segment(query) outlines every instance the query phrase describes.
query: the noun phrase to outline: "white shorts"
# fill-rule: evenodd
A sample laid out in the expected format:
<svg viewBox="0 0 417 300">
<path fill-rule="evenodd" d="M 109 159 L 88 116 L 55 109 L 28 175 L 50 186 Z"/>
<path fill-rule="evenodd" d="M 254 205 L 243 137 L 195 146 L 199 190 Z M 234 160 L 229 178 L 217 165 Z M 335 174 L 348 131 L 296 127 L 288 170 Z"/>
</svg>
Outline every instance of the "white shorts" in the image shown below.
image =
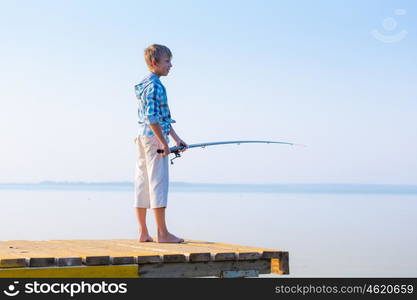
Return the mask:
<svg viewBox="0 0 417 300">
<path fill-rule="evenodd" d="M 135 196 L 134 207 L 149 208 L 167 207 L 169 179 L 168 156 L 163 156 L 157 152 L 157 149 L 161 149 L 163 148 L 162 144 L 155 135 L 150 136 L 144 135 L 139 135 L 135 140 L 138 151 L 134 184 Z M 165 135 L 165 138 L 168 142 L 168 138 Z"/>
</svg>

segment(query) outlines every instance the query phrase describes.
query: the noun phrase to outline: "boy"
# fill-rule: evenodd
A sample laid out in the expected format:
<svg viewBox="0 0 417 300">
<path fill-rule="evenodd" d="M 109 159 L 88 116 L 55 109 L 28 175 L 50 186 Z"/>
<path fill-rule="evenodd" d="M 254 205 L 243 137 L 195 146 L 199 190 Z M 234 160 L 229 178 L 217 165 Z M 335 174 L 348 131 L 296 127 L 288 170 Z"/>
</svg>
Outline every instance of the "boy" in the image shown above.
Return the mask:
<svg viewBox="0 0 417 300">
<path fill-rule="evenodd" d="M 166 46 L 154 44 L 145 49 L 144 55 L 150 74 L 140 83 L 135 86 L 135 91 L 138 102 L 139 133 L 135 140 L 138 150 L 135 181 L 135 201 L 134 205 L 139 227 L 139 242 L 153 242 L 146 225 L 146 213 L 148 208 L 152 208 L 155 216 L 157 231 L 157 243 L 181 243 L 185 241 L 168 232 L 165 220 L 165 210 L 167 205 L 168 187 L 168 173 L 169 135 L 173 138 L 177 146 L 182 145 L 189 147 L 176 133 L 171 124 L 176 122 L 171 117 L 167 101 L 166 91 L 159 78 L 167 75 L 172 66 L 171 61 L 172 55 L 170 50 Z M 158 154 L 157 149 L 163 149 L 164 153 Z"/>
</svg>

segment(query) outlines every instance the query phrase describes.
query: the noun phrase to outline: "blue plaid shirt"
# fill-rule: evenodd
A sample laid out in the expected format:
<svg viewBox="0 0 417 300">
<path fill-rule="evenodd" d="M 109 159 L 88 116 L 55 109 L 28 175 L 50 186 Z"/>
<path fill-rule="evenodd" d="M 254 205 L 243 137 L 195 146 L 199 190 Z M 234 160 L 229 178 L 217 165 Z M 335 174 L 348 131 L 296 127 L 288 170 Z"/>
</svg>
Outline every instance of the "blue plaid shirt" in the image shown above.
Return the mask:
<svg viewBox="0 0 417 300">
<path fill-rule="evenodd" d="M 159 123 L 165 136 L 168 136 L 171 127 L 171 123 L 175 123 L 175 120 L 171 119 L 170 111 L 168 106 L 166 90 L 159 78 L 156 74 L 152 73 L 146 77 L 140 83 L 135 86 L 135 93 L 138 100 L 138 113 L 139 135 L 152 135 L 154 134 L 149 125 L 150 124 Z"/>
</svg>

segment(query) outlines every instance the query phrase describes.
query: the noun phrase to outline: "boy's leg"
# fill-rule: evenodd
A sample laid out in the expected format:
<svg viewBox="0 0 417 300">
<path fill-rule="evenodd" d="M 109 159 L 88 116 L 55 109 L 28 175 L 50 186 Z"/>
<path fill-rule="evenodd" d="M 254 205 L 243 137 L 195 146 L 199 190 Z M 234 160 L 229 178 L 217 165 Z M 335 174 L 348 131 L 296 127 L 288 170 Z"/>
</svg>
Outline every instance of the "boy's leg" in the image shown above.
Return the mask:
<svg viewBox="0 0 417 300">
<path fill-rule="evenodd" d="M 135 183 L 135 198 L 134 205 L 137 219 L 138 223 L 138 240 L 141 242 L 152 242 L 153 240 L 150 236 L 146 224 L 146 211 L 150 206 L 150 200 L 148 184 L 148 177 L 147 172 L 145 150 L 140 137 L 138 137 L 136 141 L 138 153 L 136 164 Z"/>
<path fill-rule="evenodd" d="M 150 136 L 146 138 L 145 146 L 146 152 L 146 158 L 147 172 L 149 179 L 150 206 L 154 211 L 157 229 L 157 234 L 158 242 L 163 243 L 179 243 L 184 241 L 168 232 L 165 220 L 165 210 L 167 205 L 169 182 L 169 156 L 163 156 L 157 153 L 157 149 L 162 148 L 162 145 L 156 137 L 157 136 Z"/>
<path fill-rule="evenodd" d="M 165 211 L 166 207 L 161 207 L 159 208 L 155 208 L 153 209 L 155 217 L 157 228 L 157 242 L 162 243 L 181 243 L 185 241 L 168 232 L 168 231 L 165 220 Z"/>
<path fill-rule="evenodd" d="M 139 228 L 139 238 L 138 238 L 140 242 L 153 242 L 153 240 L 151 236 L 149 235 L 148 230 L 146 224 L 146 218 L 147 208 L 143 208 L 137 207 L 136 210 L 136 214 L 138 222 Z"/>
</svg>

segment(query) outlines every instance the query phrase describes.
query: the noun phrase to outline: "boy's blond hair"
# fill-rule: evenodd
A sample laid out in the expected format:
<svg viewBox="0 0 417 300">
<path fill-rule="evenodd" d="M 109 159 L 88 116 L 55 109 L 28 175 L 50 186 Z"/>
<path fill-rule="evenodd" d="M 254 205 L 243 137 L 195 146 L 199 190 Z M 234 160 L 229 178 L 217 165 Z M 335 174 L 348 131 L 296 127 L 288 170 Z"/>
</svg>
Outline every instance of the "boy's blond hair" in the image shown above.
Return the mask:
<svg viewBox="0 0 417 300">
<path fill-rule="evenodd" d="M 169 48 L 163 45 L 156 44 L 152 44 L 154 45 L 151 45 L 145 49 L 144 54 L 145 61 L 149 68 L 152 68 L 152 60 L 155 60 L 156 62 L 160 62 L 159 61 L 164 54 L 168 55 L 169 58 L 172 58 L 172 54 Z"/>
</svg>

